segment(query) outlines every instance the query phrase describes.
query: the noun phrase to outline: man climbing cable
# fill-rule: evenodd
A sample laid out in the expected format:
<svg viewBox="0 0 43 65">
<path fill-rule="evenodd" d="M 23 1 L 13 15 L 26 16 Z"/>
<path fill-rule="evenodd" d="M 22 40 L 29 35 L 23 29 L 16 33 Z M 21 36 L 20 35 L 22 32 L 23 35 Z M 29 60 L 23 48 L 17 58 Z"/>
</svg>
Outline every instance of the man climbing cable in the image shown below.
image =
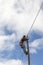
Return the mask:
<svg viewBox="0 0 43 65">
<path fill-rule="evenodd" d="M 27 54 L 28 54 L 27 44 L 25 42 L 29 41 L 28 40 L 28 37 L 24 35 L 22 39 L 20 40 L 20 44 L 21 48 L 23 48 L 24 53 Z"/>
</svg>

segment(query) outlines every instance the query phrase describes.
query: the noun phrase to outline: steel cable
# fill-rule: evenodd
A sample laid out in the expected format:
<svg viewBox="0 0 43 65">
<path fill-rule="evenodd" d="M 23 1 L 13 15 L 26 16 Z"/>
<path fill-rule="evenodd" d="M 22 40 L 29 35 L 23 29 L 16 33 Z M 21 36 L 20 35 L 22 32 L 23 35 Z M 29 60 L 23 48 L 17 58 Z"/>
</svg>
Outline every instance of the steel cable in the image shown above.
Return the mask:
<svg viewBox="0 0 43 65">
<path fill-rule="evenodd" d="M 38 10 L 38 12 L 30 28 L 28 33 L 27 34 L 28 37 L 28 34 L 30 34 L 33 26 L 39 13 L 41 8 Z"/>
</svg>

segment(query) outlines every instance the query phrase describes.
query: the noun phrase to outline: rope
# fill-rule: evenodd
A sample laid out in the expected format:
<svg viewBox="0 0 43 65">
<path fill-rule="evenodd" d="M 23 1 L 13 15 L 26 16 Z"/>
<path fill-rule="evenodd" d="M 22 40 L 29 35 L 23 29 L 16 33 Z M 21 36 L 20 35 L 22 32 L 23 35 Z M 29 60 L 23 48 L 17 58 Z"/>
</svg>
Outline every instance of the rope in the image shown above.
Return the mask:
<svg viewBox="0 0 43 65">
<path fill-rule="evenodd" d="M 29 33 L 31 33 L 32 28 L 34 24 L 39 13 L 41 8 L 38 10 L 38 12 L 33 22 L 27 35 L 27 37 Z"/>
</svg>

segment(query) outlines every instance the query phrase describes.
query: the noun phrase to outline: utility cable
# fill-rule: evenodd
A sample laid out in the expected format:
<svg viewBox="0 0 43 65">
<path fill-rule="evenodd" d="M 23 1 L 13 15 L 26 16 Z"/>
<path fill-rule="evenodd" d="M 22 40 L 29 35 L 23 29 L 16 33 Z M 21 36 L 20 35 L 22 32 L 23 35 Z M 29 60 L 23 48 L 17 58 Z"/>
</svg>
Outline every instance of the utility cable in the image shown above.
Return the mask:
<svg viewBox="0 0 43 65">
<path fill-rule="evenodd" d="M 39 9 L 37 14 L 33 22 L 27 35 L 28 38 L 28 34 L 30 34 L 33 26 L 39 13 L 40 11 L 40 9 Z M 29 50 L 29 46 L 28 42 L 30 41 L 27 41 L 27 45 L 28 51 L 28 65 L 30 65 L 30 56 Z"/>
<path fill-rule="evenodd" d="M 38 10 L 38 12 L 33 22 L 27 35 L 27 37 L 29 33 L 30 34 L 33 26 L 39 13 L 41 8 Z"/>
</svg>

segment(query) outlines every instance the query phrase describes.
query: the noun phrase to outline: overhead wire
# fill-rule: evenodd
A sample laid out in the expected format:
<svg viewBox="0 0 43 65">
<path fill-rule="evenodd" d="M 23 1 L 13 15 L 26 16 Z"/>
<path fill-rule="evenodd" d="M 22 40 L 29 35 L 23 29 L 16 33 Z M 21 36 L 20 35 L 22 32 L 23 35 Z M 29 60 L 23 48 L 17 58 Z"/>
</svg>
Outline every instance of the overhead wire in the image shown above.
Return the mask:
<svg viewBox="0 0 43 65">
<path fill-rule="evenodd" d="M 38 10 L 38 11 L 36 16 L 30 28 L 28 34 L 27 32 L 27 37 L 29 33 L 30 34 L 34 24 L 36 21 L 36 19 L 39 13 L 41 8 Z"/>
<path fill-rule="evenodd" d="M 42 2 L 39 10 L 38 11 L 36 16 L 30 28 L 28 34 L 27 32 L 27 37 L 29 33 L 31 33 L 32 28 L 34 24 L 39 13 L 42 8 L 43 10 L 43 2 Z"/>
<path fill-rule="evenodd" d="M 28 38 L 28 34 L 30 34 L 33 26 L 39 13 L 41 8 L 38 10 L 38 11 L 36 16 L 33 22 L 27 35 Z M 29 46 L 28 42 L 30 41 L 27 41 L 28 53 L 28 65 L 30 65 L 30 58 L 29 50 Z"/>
</svg>

